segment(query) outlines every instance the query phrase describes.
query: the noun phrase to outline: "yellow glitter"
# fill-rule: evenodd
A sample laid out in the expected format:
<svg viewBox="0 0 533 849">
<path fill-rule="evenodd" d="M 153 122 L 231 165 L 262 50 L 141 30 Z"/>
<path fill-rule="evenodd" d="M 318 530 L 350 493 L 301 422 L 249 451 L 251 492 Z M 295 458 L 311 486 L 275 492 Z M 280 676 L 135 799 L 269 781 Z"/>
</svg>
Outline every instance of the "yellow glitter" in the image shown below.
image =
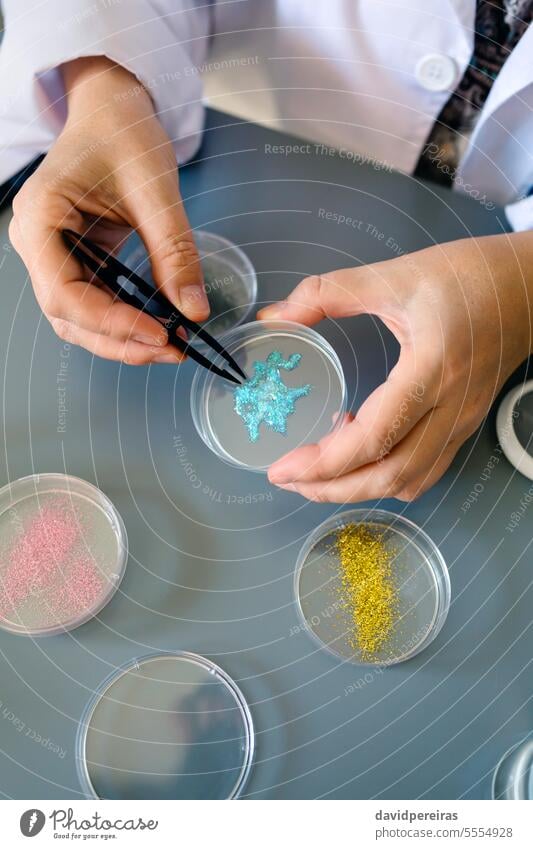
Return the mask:
<svg viewBox="0 0 533 849">
<path fill-rule="evenodd" d="M 398 608 L 398 600 L 392 573 L 392 562 L 396 553 L 385 542 L 383 533 L 364 524 L 350 524 L 336 531 L 336 547 L 341 566 L 340 573 L 344 606 L 353 620 L 354 628 L 349 642 L 354 651 L 359 651 L 362 659 L 369 662 L 375 659 L 394 629 Z"/>
</svg>

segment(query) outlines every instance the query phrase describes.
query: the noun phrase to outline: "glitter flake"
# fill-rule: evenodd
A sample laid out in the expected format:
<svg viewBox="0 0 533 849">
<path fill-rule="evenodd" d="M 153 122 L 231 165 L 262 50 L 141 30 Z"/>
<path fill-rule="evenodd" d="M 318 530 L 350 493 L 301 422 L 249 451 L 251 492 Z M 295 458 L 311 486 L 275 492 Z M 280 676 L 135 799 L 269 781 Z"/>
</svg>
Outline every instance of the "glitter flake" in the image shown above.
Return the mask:
<svg viewBox="0 0 533 849">
<path fill-rule="evenodd" d="M 300 364 L 301 354 L 293 353 L 286 361 L 280 351 L 274 351 L 268 355 L 265 362 L 257 361 L 253 363 L 254 375 L 242 385 L 237 387 L 234 392 L 235 402 L 234 409 L 243 420 L 247 428 L 250 440 L 253 444 L 259 440 L 259 429 L 262 422 L 278 433 L 285 434 L 287 430 L 287 419 L 295 410 L 295 402 L 300 398 L 308 395 L 311 389 L 310 384 L 295 388 L 289 388 L 284 384 L 280 372 L 281 368 L 290 372 Z"/>
</svg>

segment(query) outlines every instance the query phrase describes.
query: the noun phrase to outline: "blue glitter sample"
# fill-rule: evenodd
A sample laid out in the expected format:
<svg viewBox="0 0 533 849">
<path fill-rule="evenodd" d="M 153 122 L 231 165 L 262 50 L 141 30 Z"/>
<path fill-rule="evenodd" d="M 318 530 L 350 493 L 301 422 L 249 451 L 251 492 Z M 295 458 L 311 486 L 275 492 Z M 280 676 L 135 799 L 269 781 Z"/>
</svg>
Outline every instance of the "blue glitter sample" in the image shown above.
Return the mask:
<svg viewBox="0 0 533 849">
<path fill-rule="evenodd" d="M 251 443 L 259 440 L 259 427 L 262 422 L 276 432 L 285 434 L 287 430 L 287 419 L 295 410 L 295 402 L 300 398 L 308 395 L 311 389 L 311 384 L 296 388 L 289 388 L 283 383 L 280 373 L 280 369 L 291 371 L 299 365 L 302 354 L 294 353 L 286 361 L 280 351 L 272 351 L 264 362 L 256 360 L 253 365 L 254 375 L 243 384 L 234 389 L 235 402 L 234 409 L 246 425 Z"/>
</svg>

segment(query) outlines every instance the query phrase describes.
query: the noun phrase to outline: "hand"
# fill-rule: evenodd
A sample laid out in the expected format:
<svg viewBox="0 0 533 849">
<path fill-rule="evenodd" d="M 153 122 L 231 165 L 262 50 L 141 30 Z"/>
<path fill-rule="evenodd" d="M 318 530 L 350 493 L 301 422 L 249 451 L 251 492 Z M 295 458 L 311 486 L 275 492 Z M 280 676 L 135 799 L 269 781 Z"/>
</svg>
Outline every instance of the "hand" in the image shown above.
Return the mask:
<svg viewBox="0 0 533 849">
<path fill-rule="evenodd" d="M 68 252 L 60 232 L 67 227 L 85 234 L 110 251 L 116 249 L 133 227 L 143 240 L 151 260 L 154 279 L 169 299 L 193 320 L 203 321 L 209 313 L 197 251 L 179 192 L 176 161 L 172 146 L 154 113 L 151 99 L 133 75 L 103 57 L 76 60 L 62 69 L 68 96 L 68 116 L 64 129 L 37 171 L 28 179 L 15 199 L 9 237 L 29 271 L 39 304 L 59 336 L 101 356 L 134 364 L 153 362 L 177 362 L 183 357 L 176 348 L 167 344 L 167 334 L 160 322 L 113 298 L 107 290 L 90 281 L 90 273 Z"/>
<path fill-rule="evenodd" d="M 327 316 L 335 319 L 367 312 L 379 316 L 400 341 L 400 359 L 385 381 L 361 406 L 355 417 L 348 415 L 340 428 L 317 443 L 295 449 L 270 467 L 269 481 L 314 501 L 353 502 L 393 496 L 406 502 L 419 496 L 442 476 L 463 442 L 478 428 L 503 382 L 531 351 L 531 325 L 533 237 L 526 233 L 465 240 L 437 246 L 389 261 L 305 279 L 284 302 L 260 310 L 260 319 L 282 318 L 312 325 Z"/>
</svg>

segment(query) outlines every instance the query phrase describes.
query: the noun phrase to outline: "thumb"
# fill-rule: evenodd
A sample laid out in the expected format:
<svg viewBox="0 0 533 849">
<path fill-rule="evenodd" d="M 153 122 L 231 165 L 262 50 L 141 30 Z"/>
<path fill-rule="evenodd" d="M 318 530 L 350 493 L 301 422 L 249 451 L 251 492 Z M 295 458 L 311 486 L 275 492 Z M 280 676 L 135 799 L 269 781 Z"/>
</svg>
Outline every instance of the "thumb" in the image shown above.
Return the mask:
<svg viewBox="0 0 533 849">
<path fill-rule="evenodd" d="M 178 189 L 177 182 L 172 181 L 172 187 L 168 187 L 166 192 L 157 191 L 157 206 L 154 207 L 154 196 L 150 190 L 149 197 L 137 198 L 131 213 L 132 222 L 143 241 L 150 260 L 154 282 L 171 302 L 192 320 L 203 321 L 209 316 L 209 304 L 204 288 L 200 258 Z"/>
<path fill-rule="evenodd" d="M 307 277 L 295 288 L 285 301 L 281 301 L 261 309 L 256 316 L 259 320 L 280 319 L 297 322 L 310 326 L 327 317 L 340 318 L 366 313 L 373 313 L 385 317 L 391 310 L 391 303 L 398 299 L 380 268 L 385 263 L 377 263 L 372 265 L 339 270 L 320 275 Z"/>
</svg>

